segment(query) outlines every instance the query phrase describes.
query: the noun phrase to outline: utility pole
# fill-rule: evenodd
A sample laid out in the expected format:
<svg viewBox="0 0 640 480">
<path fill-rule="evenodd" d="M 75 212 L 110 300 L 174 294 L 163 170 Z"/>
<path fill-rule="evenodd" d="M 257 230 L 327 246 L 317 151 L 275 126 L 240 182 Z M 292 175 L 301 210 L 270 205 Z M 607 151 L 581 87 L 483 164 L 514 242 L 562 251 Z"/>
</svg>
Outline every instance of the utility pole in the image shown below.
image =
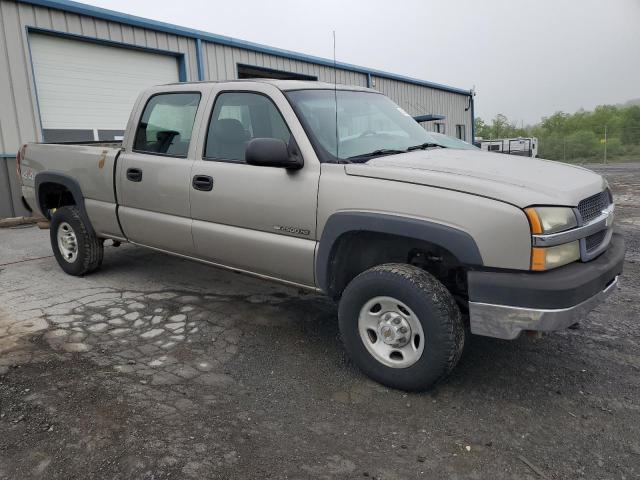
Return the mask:
<svg viewBox="0 0 640 480">
<path fill-rule="evenodd" d="M 607 126 L 605 123 L 604 130 L 604 163 L 607 164 Z"/>
</svg>

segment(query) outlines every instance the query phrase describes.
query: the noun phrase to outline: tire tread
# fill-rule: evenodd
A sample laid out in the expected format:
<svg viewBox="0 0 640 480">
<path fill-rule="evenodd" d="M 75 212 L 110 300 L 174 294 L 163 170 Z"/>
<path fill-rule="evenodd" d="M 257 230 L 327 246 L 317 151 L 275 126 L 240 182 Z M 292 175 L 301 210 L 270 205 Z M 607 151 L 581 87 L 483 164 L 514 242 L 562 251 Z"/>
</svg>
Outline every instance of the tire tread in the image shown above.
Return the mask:
<svg viewBox="0 0 640 480">
<path fill-rule="evenodd" d="M 359 290 L 364 282 L 397 283 L 399 279 L 405 285 L 419 295 L 423 295 L 428 298 L 436 313 L 431 320 L 437 322 L 441 335 L 438 341 L 446 354 L 440 356 L 441 365 L 432 365 L 438 373 L 435 379 L 421 381 L 417 378 L 410 385 L 398 387 L 408 390 L 417 391 L 425 390 L 432 387 L 443 381 L 450 373 L 461 358 L 465 343 L 465 332 L 461 314 L 454 298 L 444 285 L 430 273 L 413 265 L 396 263 L 390 263 L 376 266 L 369 269 L 354 278 L 343 292 L 343 301 L 351 295 L 351 290 Z M 341 328 L 345 323 L 357 321 L 357 319 L 341 318 Z M 379 366 L 384 369 L 389 367 Z"/>
</svg>

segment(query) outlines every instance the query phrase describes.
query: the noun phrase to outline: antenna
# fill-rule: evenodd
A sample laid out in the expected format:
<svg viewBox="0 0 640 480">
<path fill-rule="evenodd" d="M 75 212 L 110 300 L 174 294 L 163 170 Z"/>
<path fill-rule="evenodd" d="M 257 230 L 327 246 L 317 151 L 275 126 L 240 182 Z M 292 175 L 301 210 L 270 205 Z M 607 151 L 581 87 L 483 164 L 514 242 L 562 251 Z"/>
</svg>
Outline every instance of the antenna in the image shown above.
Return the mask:
<svg viewBox="0 0 640 480">
<path fill-rule="evenodd" d="M 335 125 L 336 147 L 336 157 L 339 162 L 339 140 L 338 117 L 337 87 L 336 48 L 336 34 L 334 29 L 333 34 L 333 57 L 334 79 L 334 91 L 335 113 Z"/>
</svg>

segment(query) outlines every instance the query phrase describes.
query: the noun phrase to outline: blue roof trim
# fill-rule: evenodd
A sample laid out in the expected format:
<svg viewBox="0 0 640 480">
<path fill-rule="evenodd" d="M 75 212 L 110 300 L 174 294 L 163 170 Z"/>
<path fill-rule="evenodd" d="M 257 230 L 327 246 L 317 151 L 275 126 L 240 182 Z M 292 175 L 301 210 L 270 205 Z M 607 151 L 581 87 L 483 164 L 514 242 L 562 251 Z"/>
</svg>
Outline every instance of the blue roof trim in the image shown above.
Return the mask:
<svg viewBox="0 0 640 480">
<path fill-rule="evenodd" d="M 74 13 L 149 29 L 209 42 L 311 63 L 324 66 L 333 67 L 334 63 L 332 60 L 250 42 L 193 29 L 122 13 L 69 0 L 17 0 L 20 2 Z M 394 80 L 467 96 L 471 96 L 471 91 L 373 69 L 363 67 L 346 63 L 335 62 L 337 68 L 367 75 Z"/>
<path fill-rule="evenodd" d="M 17 154 L 18 153 L 12 154 L 6 154 L 2 153 L 1 155 L 0 153 L 0 158 L 5 159 L 16 158 Z"/>
</svg>

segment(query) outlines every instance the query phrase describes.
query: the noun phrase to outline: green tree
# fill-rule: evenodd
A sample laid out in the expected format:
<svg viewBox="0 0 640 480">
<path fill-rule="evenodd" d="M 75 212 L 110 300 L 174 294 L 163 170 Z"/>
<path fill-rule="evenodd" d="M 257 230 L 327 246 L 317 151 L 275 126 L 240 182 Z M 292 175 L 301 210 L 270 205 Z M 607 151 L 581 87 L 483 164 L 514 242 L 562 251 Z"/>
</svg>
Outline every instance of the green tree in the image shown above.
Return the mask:
<svg viewBox="0 0 640 480">
<path fill-rule="evenodd" d="M 607 160 L 614 161 L 619 159 L 640 160 L 640 105 L 627 104 L 622 106 L 608 105 L 597 106 L 592 112 L 581 109 L 572 114 L 559 111 L 524 129 L 518 128 L 503 114 L 499 114 L 488 124 L 480 119 L 476 119 L 476 134 L 484 139 L 507 138 L 522 136 L 527 137 L 532 136 L 538 138 L 538 155 L 542 158 L 580 162 L 585 161 L 603 161 L 605 151 L 605 127 Z"/>
<path fill-rule="evenodd" d="M 527 132 L 523 128 L 518 128 L 503 114 L 499 114 L 492 120 L 491 124 L 487 124 L 480 118 L 475 118 L 476 136 L 483 138 L 485 140 L 494 139 L 511 138 L 515 137 L 526 136 Z"/>
<path fill-rule="evenodd" d="M 622 144 L 629 145 L 640 145 L 640 105 L 633 105 L 624 110 L 620 139 Z"/>
<path fill-rule="evenodd" d="M 593 131 L 585 130 L 581 130 L 572 133 L 565 138 L 566 146 L 566 159 L 579 159 L 583 158 L 587 159 L 598 155 L 599 138 Z"/>
<path fill-rule="evenodd" d="M 490 126 L 486 124 L 482 118 L 476 116 L 475 121 L 475 135 L 484 139 L 489 138 L 491 133 Z"/>
</svg>

